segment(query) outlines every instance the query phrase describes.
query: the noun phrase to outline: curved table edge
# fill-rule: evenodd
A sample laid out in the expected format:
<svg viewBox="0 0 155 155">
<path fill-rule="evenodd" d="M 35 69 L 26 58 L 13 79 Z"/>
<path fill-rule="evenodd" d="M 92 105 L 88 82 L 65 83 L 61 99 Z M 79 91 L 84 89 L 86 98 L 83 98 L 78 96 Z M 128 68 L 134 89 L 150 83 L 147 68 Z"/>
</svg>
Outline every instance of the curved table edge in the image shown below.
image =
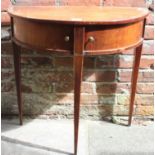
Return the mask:
<svg viewBox="0 0 155 155">
<path fill-rule="evenodd" d="M 144 39 L 142 37 L 141 40 L 136 43 L 129 46 L 128 46 L 121 48 L 112 49 L 102 50 L 89 51 L 85 51 L 82 53 L 86 56 L 92 56 L 111 54 L 115 54 L 125 52 L 123 51 L 127 50 L 137 47 L 142 44 Z M 73 55 L 73 51 L 66 50 L 56 49 L 47 49 L 37 48 L 31 45 L 26 44 L 20 41 L 13 37 L 12 40 L 14 42 L 18 45 L 24 48 L 38 51 L 43 51 L 41 52 L 45 51 L 50 52 L 53 54 L 68 55 Z"/>
</svg>

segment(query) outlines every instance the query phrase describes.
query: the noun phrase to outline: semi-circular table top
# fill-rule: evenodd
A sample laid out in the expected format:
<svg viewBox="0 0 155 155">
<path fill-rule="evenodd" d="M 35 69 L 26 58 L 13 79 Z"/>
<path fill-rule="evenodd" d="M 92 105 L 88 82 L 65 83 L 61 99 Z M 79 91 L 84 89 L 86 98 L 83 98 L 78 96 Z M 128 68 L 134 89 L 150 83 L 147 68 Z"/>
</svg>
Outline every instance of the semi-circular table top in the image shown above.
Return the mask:
<svg viewBox="0 0 155 155">
<path fill-rule="evenodd" d="M 14 17 L 18 17 L 31 20 L 35 20 L 53 22 L 57 23 L 74 24 L 80 25 L 89 24 L 123 24 L 127 23 L 134 22 L 141 20 L 147 16 L 149 12 L 148 10 L 144 8 L 128 7 L 114 7 L 94 6 L 88 6 L 90 7 L 84 6 L 11 6 L 8 10 L 9 14 Z"/>
</svg>

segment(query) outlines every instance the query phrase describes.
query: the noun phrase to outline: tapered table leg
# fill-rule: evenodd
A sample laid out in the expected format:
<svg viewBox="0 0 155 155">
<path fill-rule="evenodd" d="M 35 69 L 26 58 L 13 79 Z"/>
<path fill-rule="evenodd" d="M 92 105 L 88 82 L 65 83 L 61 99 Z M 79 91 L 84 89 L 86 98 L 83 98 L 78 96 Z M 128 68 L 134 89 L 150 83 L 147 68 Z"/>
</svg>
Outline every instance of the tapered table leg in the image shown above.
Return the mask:
<svg viewBox="0 0 155 155">
<path fill-rule="evenodd" d="M 80 26 L 78 26 L 74 28 L 74 155 L 77 155 L 78 141 L 78 136 L 79 122 L 80 106 L 80 102 L 81 84 L 82 79 L 83 65 L 83 61 L 84 57 L 83 53 L 84 49 L 84 41 L 85 37 L 84 35 L 85 31 L 84 27 Z"/>
<path fill-rule="evenodd" d="M 20 66 L 21 58 L 21 49 L 18 45 L 13 42 L 13 47 L 14 63 L 15 74 L 16 86 L 17 94 L 17 98 L 19 113 L 19 117 L 20 125 L 24 124 L 23 123 L 23 119 L 22 118 L 23 113 L 22 109 L 23 110 L 22 100 L 22 96 L 21 92 L 22 94 L 21 87 L 21 64 Z"/>
<path fill-rule="evenodd" d="M 129 118 L 128 123 L 129 127 L 131 124 L 133 112 L 134 107 L 134 103 L 136 90 L 137 81 L 138 77 L 139 67 L 140 61 L 142 50 L 142 44 L 136 48 L 135 51 L 135 57 L 133 67 L 132 75 L 131 86 L 131 91 L 130 102 L 129 106 L 130 104 L 129 114 Z"/>
<path fill-rule="evenodd" d="M 81 84 L 82 79 L 83 63 L 83 56 L 74 56 L 74 154 L 77 155 L 78 138 L 79 120 L 80 106 L 80 100 Z"/>
</svg>

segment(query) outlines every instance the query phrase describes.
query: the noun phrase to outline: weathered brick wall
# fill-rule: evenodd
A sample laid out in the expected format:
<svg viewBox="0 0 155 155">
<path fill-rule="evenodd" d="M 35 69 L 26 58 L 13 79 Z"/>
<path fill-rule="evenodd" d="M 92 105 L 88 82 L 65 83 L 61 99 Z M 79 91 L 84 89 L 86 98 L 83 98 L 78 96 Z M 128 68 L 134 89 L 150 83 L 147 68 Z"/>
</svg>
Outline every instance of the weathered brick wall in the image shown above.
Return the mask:
<svg viewBox="0 0 155 155">
<path fill-rule="evenodd" d="M 52 118 L 73 118 L 73 70 L 72 66 L 74 58 L 65 56 L 54 56 L 50 53 L 33 51 L 22 49 L 22 87 L 24 102 L 24 114 L 32 116 L 35 115 L 39 115 Z M 130 83 L 133 59 L 133 50 L 129 50 L 120 55 L 111 55 L 85 58 L 84 67 L 84 71 L 82 87 L 82 95 L 81 116 L 82 118 L 101 119 L 106 116 L 119 115 L 124 116 L 128 115 L 128 111 L 130 87 Z M 16 0 L 18 5 L 22 4 L 31 5 L 39 4 L 44 5 L 105 5 L 143 7 L 148 7 L 150 10 L 150 14 L 147 18 L 145 36 L 142 59 L 141 60 L 140 69 L 137 92 L 135 104 L 135 115 L 146 116 L 153 117 L 153 55 L 154 51 L 153 44 L 153 7 L 144 0 L 88 0 L 39 0 L 35 1 L 29 0 Z M 10 31 L 9 18 L 5 10 L 6 10 L 10 1 L 2 0 L 2 68 L 2 115 L 18 114 L 17 105 L 15 86 L 14 70 L 13 66 L 12 49 L 10 38 Z"/>
</svg>

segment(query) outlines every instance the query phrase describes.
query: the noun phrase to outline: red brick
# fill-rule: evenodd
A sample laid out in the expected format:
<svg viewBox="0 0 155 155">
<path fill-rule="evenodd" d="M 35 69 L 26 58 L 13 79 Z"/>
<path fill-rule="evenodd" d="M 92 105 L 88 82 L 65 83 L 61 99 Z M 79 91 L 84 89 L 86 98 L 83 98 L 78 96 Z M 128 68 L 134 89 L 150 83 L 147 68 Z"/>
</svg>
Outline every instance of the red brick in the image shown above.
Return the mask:
<svg viewBox="0 0 155 155">
<path fill-rule="evenodd" d="M 152 40 L 144 40 L 142 52 L 142 54 L 149 55 L 153 55 L 154 53 L 154 41 Z M 128 49 L 130 50 L 126 50 L 122 52 L 122 54 L 129 55 L 133 55 L 134 51 L 134 49 Z"/>
<path fill-rule="evenodd" d="M 106 93 L 108 94 L 113 93 L 117 93 L 121 94 L 126 93 L 130 93 L 131 83 L 113 83 L 111 84 L 97 84 L 97 93 Z M 153 94 L 154 92 L 154 87 L 153 83 L 137 83 L 137 86 L 136 93 L 141 94 Z"/>
<path fill-rule="evenodd" d="M 110 94 L 117 93 L 121 94 L 125 93 L 129 93 L 130 89 L 130 83 L 106 83 L 108 84 L 103 83 L 99 84 L 101 83 L 97 83 L 96 90 L 97 93 Z"/>
<path fill-rule="evenodd" d="M 4 71 L 6 72 L 2 71 L 1 74 L 1 80 L 3 81 L 7 81 L 5 80 L 10 81 L 14 79 L 14 72 L 12 71 Z"/>
<path fill-rule="evenodd" d="M 116 89 L 116 93 L 121 93 L 121 94 L 125 93 L 125 94 L 130 92 L 130 87 L 131 87 L 130 83 L 117 83 Z"/>
<path fill-rule="evenodd" d="M 152 0 L 152 2 L 153 3 L 149 4 L 148 8 L 152 11 L 154 11 L 154 0 Z"/>
<path fill-rule="evenodd" d="M 147 5 L 146 0 L 132 0 L 132 8 L 133 7 L 147 7 Z M 130 4 L 131 0 L 130 0 L 128 0 Z"/>
<path fill-rule="evenodd" d="M 145 26 L 145 33 L 144 38 L 148 40 L 153 40 L 154 38 L 154 26 Z"/>
<path fill-rule="evenodd" d="M 147 54 L 148 55 L 152 54 L 153 56 L 154 52 L 154 41 L 152 40 L 145 40 L 143 46 L 142 54 Z"/>
<path fill-rule="evenodd" d="M 24 55 L 31 55 L 31 56 L 35 54 L 35 53 L 39 53 L 38 51 L 34 51 L 30 49 L 22 48 L 21 49 L 21 54 Z M 44 55 L 45 57 L 45 52 L 41 52 L 42 53 L 44 53 L 43 57 Z"/>
<path fill-rule="evenodd" d="M 93 106 L 89 106 L 89 114 L 88 112 L 89 116 L 93 116 L 91 117 L 94 118 L 92 117 L 97 115 L 99 118 L 100 119 L 102 120 L 109 116 L 112 116 L 113 114 L 113 106 L 111 105 L 104 105 L 100 106 L 95 106 L 97 107 Z"/>
<path fill-rule="evenodd" d="M 10 1 L 11 0 L 2 0 L 1 3 L 1 11 L 6 11 L 7 10 L 9 5 L 11 4 Z"/>
<path fill-rule="evenodd" d="M 13 66 L 12 59 L 14 58 L 10 57 L 2 57 L 1 62 L 1 67 L 4 68 L 12 68 Z"/>
<path fill-rule="evenodd" d="M 12 54 L 11 55 L 13 54 L 13 50 L 11 41 L 2 41 L 1 44 L 1 50 L 2 54 L 8 54 L 6 55 L 10 54 L 8 55 Z"/>
<path fill-rule="evenodd" d="M 125 106 L 129 105 L 130 97 L 130 95 L 122 94 L 121 95 L 117 95 L 117 105 L 121 105 Z"/>
<path fill-rule="evenodd" d="M 151 83 L 138 83 L 137 86 L 137 93 L 142 94 L 153 94 L 154 92 L 154 84 L 153 83 L 149 84 Z"/>
<path fill-rule="evenodd" d="M 100 0 L 62 0 L 61 5 L 74 5 L 72 6 L 76 5 L 74 6 L 81 5 L 85 5 L 87 6 L 90 5 L 88 6 L 93 5 L 100 5 Z"/>
<path fill-rule="evenodd" d="M 152 106 L 138 106 L 136 109 L 135 114 L 138 115 L 147 116 L 154 115 L 154 107 Z"/>
<path fill-rule="evenodd" d="M 152 12 L 150 12 L 146 19 L 146 24 L 151 25 L 155 24 L 154 23 L 154 13 Z"/>
<path fill-rule="evenodd" d="M 154 104 L 154 96 L 153 95 L 149 95 L 143 94 L 144 95 L 140 94 L 136 94 L 135 99 L 135 107 L 138 106 L 143 105 L 144 106 L 148 105 L 149 106 Z M 117 104 L 120 105 L 129 105 L 130 101 L 129 103 L 130 99 L 130 95 L 128 94 L 129 95 L 124 95 L 120 94 L 122 95 L 117 95 Z"/>
<path fill-rule="evenodd" d="M 10 82 L 2 82 L 1 85 L 1 92 L 12 92 L 14 89 L 14 84 Z"/>
<path fill-rule="evenodd" d="M 22 57 L 21 62 L 21 64 L 25 66 L 25 65 L 30 66 L 39 66 L 37 67 L 42 66 L 48 66 L 53 67 L 53 60 L 51 58 L 45 57 Z"/>
<path fill-rule="evenodd" d="M 97 57 L 96 63 L 96 67 L 99 68 L 110 68 L 114 67 L 115 63 L 115 56 L 111 56 L 107 55 L 108 56 Z"/>
<path fill-rule="evenodd" d="M 129 111 L 129 107 L 128 106 L 120 105 L 117 105 L 113 106 L 113 113 L 111 114 L 118 116 L 128 116 L 129 112 L 127 111 Z M 134 113 L 134 112 L 133 111 L 133 113 Z"/>
<path fill-rule="evenodd" d="M 111 105 L 97 106 L 96 105 L 92 106 L 88 106 L 84 105 L 85 106 L 81 106 L 80 118 L 88 118 L 97 119 L 95 118 L 103 120 L 105 117 L 110 116 L 112 115 L 113 111 L 113 109 Z M 53 115 L 58 116 L 59 114 L 60 118 L 62 116 L 63 118 L 67 116 L 67 118 L 70 117 L 68 118 L 73 118 L 73 112 L 72 108 L 74 108 L 69 106 L 70 107 L 65 106 L 67 107 L 61 106 L 60 108 L 60 106 L 56 108 L 51 108 L 51 110 L 50 111 L 46 111 L 45 115 L 46 114 L 47 114 L 51 116 L 52 115 L 51 119 L 52 117 L 53 119 Z"/>
<path fill-rule="evenodd" d="M 97 84 L 96 88 L 96 92 L 98 93 L 107 94 L 111 94 L 116 93 L 117 85 L 116 83 L 108 84 L 103 84 L 105 83 L 101 84 Z"/>
<path fill-rule="evenodd" d="M 148 72 L 139 72 L 138 79 L 139 82 L 152 82 L 154 79 L 154 75 L 152 71 Z M 129 71 L 122 71 L 120 72 L 119 73 L 119 81 L 123 82 L 127 82 L 131 81 L 131 73 L 133 72 Z"/>
<path fill-rule="evenodd" d="M 9 41 L 2 41 L 1 44 L 1 51 L 3 55 L 13 55 L 13 52 L 12 43 L 9 39 Z M 25 55 L 31 55 L 35 53 L 31 50 L 25 49 L 26 48 L 21 48 L 22 53 L 21 51 L 22 55 L 24 54 Z"/>
<path fill-rule="evenodd" d="M 137 7 L 146 7 L 147 6 L 145 0 L 137 0 L 139 1 L 131 0 L 105 0 L 104 3 L 105 6 L 123 6 L 134 7 L 132 6 Z"/>
<path fill-rule="evenodd" d="M 131 3 L 129 3 L 129 0 L 105 0 L 104 3 L 105 6 L 131 6 Z"/>
<path fill-rule="evenodd" d="M 71 57 L 55 57 L 54 62 L 55 67 L 61 69 L 59 68 L 64 69 L 69 69 L 73 68 L 73 58 Z"/>
<path fill-rule="evenodd" d="M 2 26 L 4 27 L 0 27 L 2 28 L 1 31 L 1 40 L 4 41 L 10 41 L 11 37 L 11 34 L 10 27 L 6 26 Z"/>
<path fill-rule="evenodd" d="M 33 80 L 35 81 L 22 81 L 22 91 L 25 93 L 52 93 L 53 91 L 53 84 L 51 83 L 49 83 L 45 81 L 43 82 L 37 81 Z"/>
<path fill-rule="evenodd" d="M 32 88 L 33 87 L 29 86 L 22 84 L 22 92 L 27 93 L 32 93 L 33 91 L 32 92 Z"/>
<path fill-rule="evenodd" d="M 55 57 L 54 64 L 55 62 L 55 67 L 61 69 L 73 69 L 73 57 Z M 84 60 L 84 68 L 88 69 L 87 68 L 93 69 L 95 64 L 95 58 L 93 57 L 85 57 Z"/>
<path fill-rule="evenodd" d="M 64 94 L 60 95 L 62 94 L 57 94 L 53 95 L 53 97 L 51 99 L 51 100 L 53 103 L 62 104 L 73 104 L 74 102 L 74 97 L 71 93 L 71 95 L 67 94 L 63 95 Z"/>
<path fill-rule="evenodd" d="M 1 12 L 1 24 L 2 26 L 6 26 L 10 25 L 10 17 L 7 12 Z"/>
<path fill-rule="evenodd" d="M 128 55 L 133 55 L 134 53 L 134 49 L 132 48 L 133 49 L 125 50 L 121 53 L 123 54 Z"/>
<path fill-rule="evenodd" d="M 55 91 L 58 93 L 73 93 L 74 91 L 74 89 L 73 82 L 64 82 L 62 83 L 56 83 L 55 86 Z M 91 83 L 82 82 L 81 88 L 81 92 L 84 93 L 93 93 L 93 84 Z"/>
<path fill-rule="evenodd" d="M 59 72 L 57 71 L 53 71 L 45 70 L 47 71 L 41 70 L 23 70 L 22 73 L 22 77 L 28 79 L 34 79 L 39 82 L 44 82 L 44 81 L 48 83 L 49 81 L 49 83 L 56 82 L 72 82 L 73 80 L 73 73 L 71 72 L 63 71 Z"/>
<path fill-rule="evenodd" d="M 48 75 L 47 77 L 49 81 L 53 81 L 51 82 L 58 81 L 56 82 L 65 81 L 72 82 L 73 80 L 73 74 L 68 72 L 69 73 L 65 72 L 61 72 L 57 73 L 58 72 L 53 72 L 53 77 L 52 75 Z"/>
<path fill-rule="evenodd" d="M 84 69 L 94 69 L 95 65 L 95 57 L 85 57 L 84 60 Z"/>
<path fill-rule="evenodd" d="M 154 72 L 152 71 L 148 71 L 150 72 L 140 72 L 139 74 L 138 81 L 143 82 L 153 82 L 154 80 Z"/>
<path fill-rule="evenodd" d="M 129 56 L 121 56 L 117 58 L 116 57 L 115 63 L 115 67 L 124 68 L 132 68 L 133 66 L 133 60 L 134 62 L 133 57 Z M 151 59 L 149 56 L 149 58 L 145 57 L 142 57 L 140 63 L 140 68 L 153 68 L 154 64 L 154 60 L 152 55 Z"/>
<path fill-rule="evenodd" d="M 74 82 L 67 82 L 61 83 L 63 82 L 59 83 L 61 82 L 55 84 L 55 91 L 58 93 L 73 93 L 73 88 L 74 90 L 73 83 Z"/>
<path fill-rule="evenodd" d="M 34 5 L 42 5 L 40 6 L 49 5 L 55 5 L 55 0 L 34 0 L 36 1 L 32 0 L 16 0 L 16 5 L 31 5 L 29 6 Z"/>
<path fill-rule="evenodd" d="M 113 95 L 99 95 L 93 94 L 85 95 L 87 94 L 82 94 L 82 97 L 81 98 L 82 104 L 88 104 L 92 105 L 96 104 L 103 105 L 111 104 L 115 104 L 116 99 L 114 98 L 117 98 Z"/>
<path fill-rule="evenodd" d="M 120 68 L 132 68 L 133 64 L 133 57 L 129 56 L 118 56 L 120 57 L 116 57 L 115 62 L 115 67 Z"/>
<path fill-rule="evenodd" d="M 40 6 L 45 5 L 55 5 L 55 0 L 40 0 L 34 1 L 32 0 L 33 3 L 31 4 L 35 5 L 37 4 L 38 5 L 42 5 Z"/>
<path fill-rule="evenodd" d="M 99 101 L 99 96 L 91 94 L 92 95 L 85 95 L 87 94 L 81 96 L 81 104 L 90 104 L 90 105 L 94 104 L 98 104 L 99 103 L 98 99 Z"/>
<path fill-rule="evenodd" d="M 93 71 L 95 72 L 91 71 L 86 71 L 88 72 L 84 72 L 84 81 L 95 81 L 102 82 L 100 81 L 104 82 L 103 81 L 107 82 L 108 80 L 108 82 L 116 80 L 115 79 L 115 75 L 116 77 L 115 71 Z"/>
<path fill-rule="evenodd" d="M 151 58 L 145 58 L 147 57 L 144 58 L 143 56 L 140 62 L 140 68 L 154 68 L 154 61 L 153 57 Z"/>
<path fill-rule="evenodd" d="M 82 82 L 81 92 L 83 93 L 87 93 L 92 94 L 94 93 L 94 84 L 92 83 Z"/>
</svg>

